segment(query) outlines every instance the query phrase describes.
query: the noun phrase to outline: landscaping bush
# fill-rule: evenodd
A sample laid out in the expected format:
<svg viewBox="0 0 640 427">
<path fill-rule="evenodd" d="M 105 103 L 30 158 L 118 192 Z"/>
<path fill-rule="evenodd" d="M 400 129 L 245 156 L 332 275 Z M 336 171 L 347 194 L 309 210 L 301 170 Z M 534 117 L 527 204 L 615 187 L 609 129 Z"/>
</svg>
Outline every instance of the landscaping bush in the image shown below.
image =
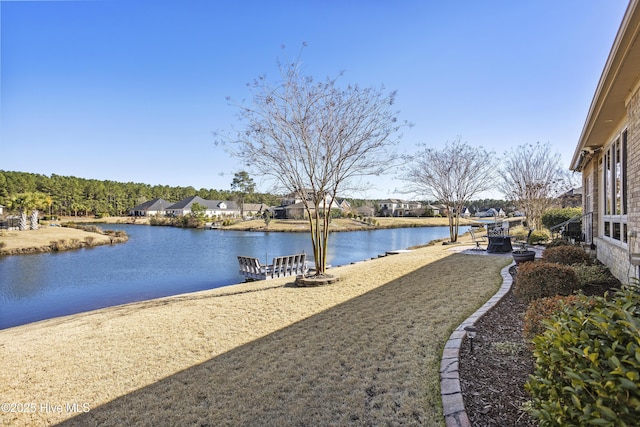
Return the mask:
<svg viewBox="0 0 640 427">
<path fill-rule="evenodd" d="M 525 386 L 531 397 L 531 415 L 538 420 L 540 426 L 574 425 L 627 426 L 637 426 L 640 416 L 640 294 L 627 287 L 608 300 L 603 297 L 591 298 L 592 307 L 586 305 L 587 297 L 581 297 L 585 303 L 564 309 L 546 323 L 548 329 L 534 340 L 535 369 Z"/>
<path fill-rule="evenodd" d="M 524 315 L 523 332 L 523 338 L 529 343 L 533 338 L 545 332 L 546 328 L 542 321 L 548 320 L 559 312 L 565 307 L 574 305 L 581 299 L 576 295 L 560 296 L 556 296 L 537 299 L 530 303 Z"/>
<path fill-rule="evenodd" d="M 589 255 L 581 247 L 573 246 L 558 246 L 554 247 L 547 247 L 543 252 L 542 257 L 543 261 L 567 265 L 580 264 L 588 264 L 590 260 Z"/>
<path fill-rule="evenodd" d="M 560 238 L 555 238 L 557 239 L 553 239 L 551 242 L 547 243 L 546 248 L 549 248 L 561 246 L 568 246 L 571 244 L 564 239 Z"/>
<path fill-rule="evenodd" d="M 509 234 L 517 241 L 523 241 L 527 239 L 528 232 L 529 231 L 521 227 L 517 227 L 517 228 L 510 229 Z"/>
<path fill-rule="evenodd" d="M 546 210 L 543 214 L 541 218 L 542 223 L 546 228 L 550 229 L 555 226 L 567 221 L 578 216 L 582 215 L 582 208 L 568 208 L 553 208 Z"/>
<path fill-rule="evenodd" d="M 526 302 L 531 302 L 537 299 L 545 297 L 552 297 L 558 295 L 568 295 L 579 289 L 579 285 L 577 277 L 573 268 L 569 266 L 559 264 L 540 261 L 541 262 L 529 262 L 521 264 L 518 268 L 516 275 L 514 293 L 520 299 Z"/>
<path fill-rule="evenodd" d="M 517 226 L 509 230 L 509 234 L 517 241 L 524 241 L 528 239 L 528 244 L 536 244 L 547 241 L 549 238 L 548 234 L 545 231 L 533 230 L 529 237 L 529 229 Z"/>
<path fill-rule="evenodd" d="M 581 288 L 589 284 L 599 285 L 612 283 L 616 280 L 612 275 L 607 267 L 601 264 L 587 265 L 588 264 L 573 265 L 575 271 Z"/>
<path fill-rule="evenodd" d="M 534 230 L 531 234 L 529 238 L 529 243 L 533 245 L 545 242 L 549 239 L 549 235 L 544 231 L 538 230 Z"/>
</svg>

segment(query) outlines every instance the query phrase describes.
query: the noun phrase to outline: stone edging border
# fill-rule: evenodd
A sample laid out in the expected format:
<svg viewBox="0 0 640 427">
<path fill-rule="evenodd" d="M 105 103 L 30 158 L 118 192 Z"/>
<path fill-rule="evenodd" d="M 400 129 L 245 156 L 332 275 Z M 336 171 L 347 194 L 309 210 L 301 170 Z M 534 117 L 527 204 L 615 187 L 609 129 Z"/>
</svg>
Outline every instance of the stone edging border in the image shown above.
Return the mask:
<svg viewBox="0 0 640 427">
<path fill-rule="evenodd" d="M 487 302 L 468 318 L 459 325 L 450 336 L 445 345 L 442 356 L 440 368 L 440 384 L 444 418 L 447 427 L 472 427 L 465 410 L 459 377 L 459 352 L 462 341 L 466 333 L 464 329 L 465 327 L 474 325 L 480 318 L 494 307 L 508 292 L 512 285 L 512 279 L 509 269 L 515 264 L 513 263 L 501 269 L 501 274 L 503 282 L 499 290 Z"/>
</svg>

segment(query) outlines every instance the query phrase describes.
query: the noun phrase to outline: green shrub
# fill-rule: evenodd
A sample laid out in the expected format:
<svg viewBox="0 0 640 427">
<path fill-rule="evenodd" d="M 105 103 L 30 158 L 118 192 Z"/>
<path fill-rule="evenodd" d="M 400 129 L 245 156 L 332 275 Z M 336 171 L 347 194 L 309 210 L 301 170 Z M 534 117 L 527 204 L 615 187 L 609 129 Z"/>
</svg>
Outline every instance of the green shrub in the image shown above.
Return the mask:
<svg viewBox="0 0 640 427">
<path fill-rule="evenodd" d="M 547 247 L 543 252 L 542 259 L 547 262 L 569 265 L 578 264 L 585 264 L 589 263 L 590 259 L 589 255 L 581 247 L 573 246 L 556 246 L 554 247 Z"/>
<path fill-rule="evenodd" d="M 549 238 L 548 234 L 545 231 L 533 230 L 529 236 L 529 229 L 518 226 L 510 229 L 509 233 L 514 239 L 514 240 L 522 242 L 528 240 L 528 244 L 536 244 L 547 241 Z"/>
<path fill-rule="evenodd" d="M 514 294 L 520 299 L 526 302 L 531 302 L 539 298 L 548 297 L 552 297 L 558 295 L 568 295 L 579 289 L 579 284 L 574 269 L 569 266 L 541 261 L 524 263 L 519 266 L 516 274 Z"/>
<path fill-rule="evenodd" d="M 581 300 L 577 295 L 558 296 L 542 298 L 535 300 L 529 304 L 524 316 L 523 329 L 523 337 L 528 343 L 536 336 L 541 334 L 547 329 L 542 321 L 548 320 L 562 310 L 565 306 L 571 306 Z"/>
<path fill-rule="evenodd" d="M 590 308 L 586 306 L 587 297 L 582 297 L 585 303 L 563 310 L 547 322 L 548 329 L 534 340 L 534 355 L 536 359 L 534 374 L 530 376 L 525 386 L 531 396 L 531 413 L 542 427 L 564 425 L 637 426 L 640 419 L 640 294 L 627 287 L 608 300 L 602 297 L 594 297 Z"/>
<path fill-rule="evenodd" d="M 518 241 L 522 241 L 526 240 L 528 232 L 529 231 L 524 229 L 524 228 L 519 227 L 517 228 L 511 229 L 509 232 L 512 237 L 513 238 Z"/>
<path fill-rule="evenodd" d="M 581 289 L 586 285 L 591 284 L 599 285 L 612 283 L 616 280 L 612 275 L 606 266 L 599 264 L 592 265 L 583 264 L 579 265 L 574 265 L 573 267 L 576 273 Z"/>
<path fill-rule="evenodd" d="M 534 230 L 531 234 L 529 238 L 529 243 L 533 245 L 545 242 L 549 239 L 549 235 L 544 231 L 538 230 Z"/>
<path fill-rule="evenodd" d="M 541 218 L 542 223 L 545 227 L 549 229 L 573 218 L 582 215 L 582 208 L 553 208 L 545 211 Z"/>
</svg>

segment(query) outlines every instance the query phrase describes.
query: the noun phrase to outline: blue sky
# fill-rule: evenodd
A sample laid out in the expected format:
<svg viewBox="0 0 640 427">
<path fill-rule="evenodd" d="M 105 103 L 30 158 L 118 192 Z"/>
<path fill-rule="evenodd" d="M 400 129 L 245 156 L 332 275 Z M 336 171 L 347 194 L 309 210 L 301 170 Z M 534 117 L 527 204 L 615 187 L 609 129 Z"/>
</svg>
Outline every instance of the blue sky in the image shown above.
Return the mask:
<svg viewBox="0 0 640 427">
<path fill-rule="evenodd" d="M 549 142 L 568 167 L 598 81 L 625 10 L 628 0 L 541 0 L 535 1 L 485 0 L 434 1 L 430 0 L 219 1 L 205 0 L 0 1 L 1 36 L 0 113 L 0 169 L 129 182 L 227 189 L 242 165 L 214 143 L 213 131 L 229 130 L 237 120 L 225 97 L 241 100 L 249 95 L 246 84 L 259 74 L 277 78 L 276 59 L 282 56 L 282 44 L 292 56 L 304 42 L 309 43 L 303 55 L 305 71 L 319 79 L 344 71 L 343 82 L 398 90 L 397 105 L 401 118 L 415 125 L 405 130 L 399 150 L 403 153 L 416 152 L 420 143 L 439 148 L 456 138 L 500 153 L 524 143 Z M 350 196 L 376 198 L 400 196 L 403 184 L 391 175 L 374 179 L 368 191 Z"/>
</svg>

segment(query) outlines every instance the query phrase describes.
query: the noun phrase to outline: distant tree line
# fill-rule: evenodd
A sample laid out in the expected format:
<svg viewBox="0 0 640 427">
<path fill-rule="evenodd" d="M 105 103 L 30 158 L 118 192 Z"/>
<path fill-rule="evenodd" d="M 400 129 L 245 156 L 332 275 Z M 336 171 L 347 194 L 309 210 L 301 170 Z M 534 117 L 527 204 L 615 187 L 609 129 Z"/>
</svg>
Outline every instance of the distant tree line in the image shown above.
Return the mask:
<svg viewBox="0 0 640 427">
<path fill-rule="evenodd" d="M 196 195 L 209 200 L 237 200 L 240 196 L 238 191 L 209 189 L 197 190 L 193 187 L 176 187 L 165 185 L 153 185 L 129 182 L 125 183 L 107 180 L 88 179 L 54 174 L 50 176 L 32 173 L 0 170 L 0 204 L 10 207 L 14 198 L 33 193 L 40 193 L 50 198 L 50 203 L 42 214 L 65 216 L 107 215 L 112 216 L 127 215 L 132 207 L 155 198 L 161 198 L 170 202 L 175 202 Z M 278 204 L 279 198 L 274 195 L 259 193 L 243 194 L 245 203 L 264 203 L 270 205 Z"/>
</svg>

